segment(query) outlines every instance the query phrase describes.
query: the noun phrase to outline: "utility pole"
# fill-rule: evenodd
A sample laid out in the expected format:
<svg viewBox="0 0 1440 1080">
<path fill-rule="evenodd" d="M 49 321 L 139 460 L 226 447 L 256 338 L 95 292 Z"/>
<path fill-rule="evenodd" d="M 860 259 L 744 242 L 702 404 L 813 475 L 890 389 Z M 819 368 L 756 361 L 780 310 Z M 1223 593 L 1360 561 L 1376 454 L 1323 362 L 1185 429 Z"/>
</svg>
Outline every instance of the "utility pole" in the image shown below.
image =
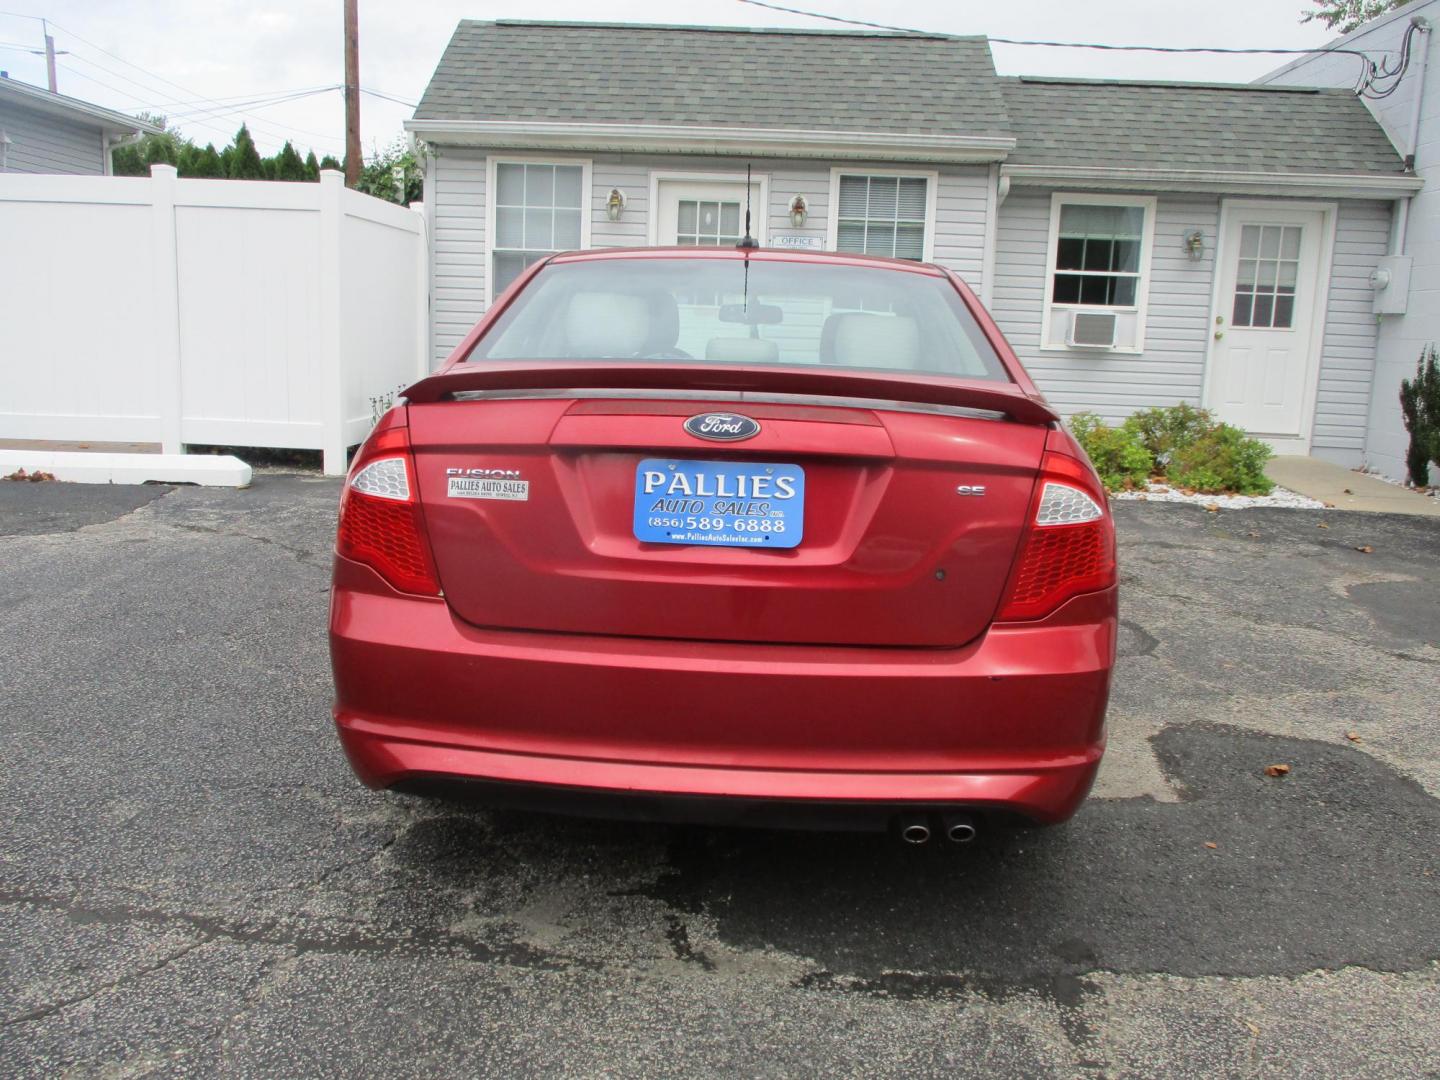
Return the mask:
<svg viewBox="0 0 1440 1080">
<path fill-rule="evenodd" d="M 344 169 L 346 186 L 352 188 L 357 186 L 361 170 L 360 145 L 358 48 L 358 0 L 344 0 L 344 48 L 346 135 Z"/>
<path fill-rule="evenodd" d="M 48 31 L 48 22 L 42 18 L 42 28 L 44 39 L 48 81 L 48 89 L 53 94 L 57 93 L 56 55 L 53 38 Z"/>
</svg>

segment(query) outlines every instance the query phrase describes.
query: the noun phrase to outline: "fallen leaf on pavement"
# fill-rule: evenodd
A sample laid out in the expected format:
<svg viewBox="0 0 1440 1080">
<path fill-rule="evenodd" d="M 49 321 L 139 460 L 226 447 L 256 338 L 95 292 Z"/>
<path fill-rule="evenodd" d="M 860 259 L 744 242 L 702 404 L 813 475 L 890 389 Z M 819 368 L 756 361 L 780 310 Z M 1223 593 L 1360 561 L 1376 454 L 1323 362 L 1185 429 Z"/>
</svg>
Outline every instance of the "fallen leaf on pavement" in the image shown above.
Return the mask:
<svg viewBox="0 0 1440 1080">
<path fill-rule="evenodd" d="M 1204 845 L 1205 848 L 1214 850 L 1218 848 L 1218 844 L 1214 842 L 1205 842 Z"/>
<path fill-rule="evenodd" d="M 1260 1028 L 1255 1024 L 1249 1021 L 1245 1021 L 1245 1025 L 1254 1036 L 1258 1037 L 1261 1033 Z"/>
<path fill-rule="evenodd" d="M 1323 523 L 1318 523 L 1317 528 L 1322 529 L 1328 529 L 1331 527 L 1327 524 L 1322 522 Z"/>
<path fill-rule="evenodd" d="M 1373 553 L 1373 547 L 1369 545 L 1361 545 L 1354 548 L 1357 552 L 1366 553 Z"/>
<path fill-rule="evenodd" d="M 1343 493 L 1347 495 L 1353 495 L 1354 493 L 1352 489 L 1347 488 L 1343 489 Z"/>
<path fill-rule="evenodd" d="M 1266 776 L 1273 777 L 1282 777 L 1286 775 L 1290 772 L 1290 766 L 1287 764 L 1273 764 L 1265 767 L 1264 772 Z"/>
<path fill-rule="evenodd" d="M 1214 513 L 1218 513 L 1220 509 L 1219 505 L 1214 503 L 1205 505 L 1204 509 L 1209 512 Z"/>
<path fill-rule="evenodd" d="M 1348 731 L 1345 736 L 1350 742 L 1361 742 L 1361 737 L 1359 733 L 1354 731 Z"/>
</svg>

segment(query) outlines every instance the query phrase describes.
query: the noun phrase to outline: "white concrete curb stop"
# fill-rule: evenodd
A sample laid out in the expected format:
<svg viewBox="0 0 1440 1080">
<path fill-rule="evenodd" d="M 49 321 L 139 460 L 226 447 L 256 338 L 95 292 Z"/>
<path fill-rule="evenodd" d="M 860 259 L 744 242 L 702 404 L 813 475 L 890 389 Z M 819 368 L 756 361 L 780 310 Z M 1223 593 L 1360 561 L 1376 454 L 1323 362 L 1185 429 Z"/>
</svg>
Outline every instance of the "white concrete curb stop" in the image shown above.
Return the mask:
<svg viewBox="0 0 1440 1080">
<path fill-rule="evenodd" d="M 27 473 L 47 472 L 61 482 L 108 484 L 178 483 L 243 488 L 251 484 L 252 468 L 235 456 L 127 453 L 96 453 L 80 451 L 52 451 L 0 450 L 0 477 L 9 476 L 22 469 Z"/>
</svg>

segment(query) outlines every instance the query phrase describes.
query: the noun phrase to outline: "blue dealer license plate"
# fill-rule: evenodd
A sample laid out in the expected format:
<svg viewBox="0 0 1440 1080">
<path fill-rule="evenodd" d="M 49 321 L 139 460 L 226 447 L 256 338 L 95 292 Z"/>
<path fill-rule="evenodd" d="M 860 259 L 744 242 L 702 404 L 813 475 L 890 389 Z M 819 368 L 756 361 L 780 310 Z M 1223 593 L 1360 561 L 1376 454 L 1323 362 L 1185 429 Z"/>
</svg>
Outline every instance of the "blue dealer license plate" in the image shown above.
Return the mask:
<svg viewBox="0 0 1440 1080">
<path fill-rule="evenodd" d="M 637 465 L 633 533 L 641 541 L 673 544 L 783 548 L 794 548 L 803 537 L 804 469 L 788 464 L 660 459 L 644 459 Z"/>
</svg>

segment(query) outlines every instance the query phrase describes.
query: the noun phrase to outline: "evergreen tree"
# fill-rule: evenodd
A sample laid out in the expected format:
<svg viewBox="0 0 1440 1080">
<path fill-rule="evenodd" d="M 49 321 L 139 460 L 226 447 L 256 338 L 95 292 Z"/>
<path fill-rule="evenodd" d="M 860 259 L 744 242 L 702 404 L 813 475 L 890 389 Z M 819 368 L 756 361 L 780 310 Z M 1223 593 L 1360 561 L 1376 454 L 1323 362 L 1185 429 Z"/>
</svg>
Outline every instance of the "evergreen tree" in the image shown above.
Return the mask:
<svg viewBox="0 0 1440 1080">
<path fill-rule="evenodd" d="M 228 175 L 230 179 L 263 179 L 265 174 L 261 158 L 246 125 L 242 124 L 234 139 L 234 153 L 229 166 Z"/>
<path fill-rule="evenodd" d="M 343 171 L 343 164 L 332 155 L 327 154 L 321 159 L 319 167 L 322 170 L 328 170 Z"/>
<path fill-rule="evenodd" d="M 112 152 L 112 171 L 114 175 L 125 176 L 141 176 L 148 175 L 148 167 L 145 163 L 145 153 L 142 141 L 117 147 Z"/>
<path fill-rule="evenodd" d="M 305 163 L 288 139 L 275 159 L 274 179 L 282 181 L 303 181 L 307 178 Z"/>
<path fill-rule="evenodd" d="M 213 144 L 209 143 L 203 149 L 193 149 L 192 153 L 184 175 L 199 178 L 222 178 L 226 175 L 223 163 Z"/>
<path fill-rule="evenodd" d="M 159 136 L 152 137 L 144 142 L 143 158 L 147 174 L 151 165 L 160 164 L 178 165 L 180 157 L 180 149 L 175 138 L 167 132 Z"/>
<path fill-rule="evenodd" d="M 320 165 L 312 148 L 309 152 L 304 163 L 305 180 L 313 182 L 319 180 Z"/>
</svg>

